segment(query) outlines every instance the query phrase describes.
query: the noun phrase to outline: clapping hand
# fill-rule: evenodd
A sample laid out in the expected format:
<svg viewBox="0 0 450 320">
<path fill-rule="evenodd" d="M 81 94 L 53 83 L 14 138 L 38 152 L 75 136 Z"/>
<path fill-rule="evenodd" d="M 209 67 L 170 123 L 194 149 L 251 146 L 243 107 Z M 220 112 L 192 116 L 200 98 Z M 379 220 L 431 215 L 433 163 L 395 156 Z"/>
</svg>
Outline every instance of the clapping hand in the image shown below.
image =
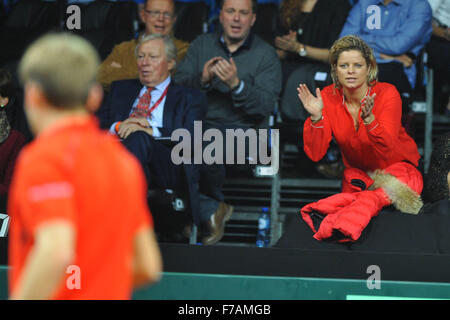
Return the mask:
<svg viewBox="0 0 450 320">
<path fill-rule="evenodd" d="M 214 67 L 217 62 L 222 59 L 224 59 L 221 57 L 214 57 L 212 58 L 206 62 L 203 68 L 201 79 L 202 84 L 205 84 L 211 81 L 211 79 L 215 76 Z"/>
<path fill-rule="evenodd" d="M 372 112 L 372 110 L 374 106 L 374 100 L 376 96 L 376 92 L 371 96 L 367 96 L 363 99 L 361 107 L 361 117 L 365 124 L 370 124 L 374 119 L 375 118 Z"/>
<path fill-rule="evenodd" d="M 227 84 L 229 88 L 233 88 L 239 84 L 239 80 L 237 72 L 237 67 L 232 57 L 228 62 L 226 59 L 222 59 L 218 61 L 215 63 L 213 71 L 218 78 L 226 84 Z"/>
<path fill-rule="evenodd" d="M 295 31 L 290 31 L 289 33 L 283 36 L 276 37 L 275 40 L 275 46 L 280 49 L 285 51 L 296 52 L 298 47 L 298 42 L 296 37 L 297 35 Z"/>
<path fill-rule="evenodd" d="M 316 93 L 317 97 L 316 97 L 309 91 L 308 87 L 304 84 L 300 84 L 297 89 L 298 95 L 299 98 L 307 112 L 311 115 L 311 120 L 316 121 L 321 119 L 322 117 L 323 102 L 319 88 L 316 89 Z"/>
<path fill-rule="evenodd" d="M 217 77 L 231 88 L 232 88 L 239 84 L 239 80 L 237 71 L 237 67 L 232 57 L 229 61 L 221 57 L 214 57 L 205 63 L 202 74 L 202 79 L 201 77 L 202 84 L 207 84 L 214 76 L 218 76 Z"/>
</svg>

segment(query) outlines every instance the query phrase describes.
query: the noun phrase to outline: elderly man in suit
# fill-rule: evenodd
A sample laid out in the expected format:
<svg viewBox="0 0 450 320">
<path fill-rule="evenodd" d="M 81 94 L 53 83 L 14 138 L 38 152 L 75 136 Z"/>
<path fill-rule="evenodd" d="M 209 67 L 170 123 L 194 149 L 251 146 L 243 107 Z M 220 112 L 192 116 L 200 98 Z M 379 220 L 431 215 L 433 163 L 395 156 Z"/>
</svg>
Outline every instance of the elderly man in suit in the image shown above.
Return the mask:
<svg viewBox="0 0 450 320">
<path fill-rule="evenodd" d="M 193 135 L 194 121 L 203 119 L 207 106 L 206 97 L 200 91 L 179 86 L 171 81 L 170 71 L 175 68 L 177 54 L 175 45 L 170 37 L 157 34 L 142 37 L 136 49 L 139 79 L 120 80 L 112 83 L 110 92 L 97 114 L 101 127 L 107 129 L 121 139 L 123 144 L 138 158 L 147 176 L 148 183 L 151 188 L 166 189 L 184 189 L 189 196 L 190 208 L 195 224 L 201 226 L 201 220 L 198 214 L 198 168 L 192 164 L 175 165 L 171 159 L 171 148 L 161 142 L 157 137 L 170 137 L 174 130 L 182 128 L 187 129 Z"/>
</svg>

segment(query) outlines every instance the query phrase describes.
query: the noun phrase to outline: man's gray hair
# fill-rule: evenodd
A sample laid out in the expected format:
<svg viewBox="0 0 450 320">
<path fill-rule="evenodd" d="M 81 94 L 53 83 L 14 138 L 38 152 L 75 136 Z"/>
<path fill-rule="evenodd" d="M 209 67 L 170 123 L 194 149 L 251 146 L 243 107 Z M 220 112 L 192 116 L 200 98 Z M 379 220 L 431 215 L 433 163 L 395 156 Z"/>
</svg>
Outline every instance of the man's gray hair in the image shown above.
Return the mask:
<svg viewBox="0 0 450 320">
<path fill-rule="evenodd" d="M 173 60 L 175 64 L 174 65 L 175 68 L 177 61 L 177 50 L 175 45 L 170 35 L 152 34 L 149 35 L 145 35 L 140 38 L 137 47 L 136 45 L 135 54 L 136 58 L 137 58 L 139 49 L 141 45 L 149 41 L 159 39 L 163 40 L 165 51 L 165 53 L 167 61 L 169 61 Z"/>
</svg>

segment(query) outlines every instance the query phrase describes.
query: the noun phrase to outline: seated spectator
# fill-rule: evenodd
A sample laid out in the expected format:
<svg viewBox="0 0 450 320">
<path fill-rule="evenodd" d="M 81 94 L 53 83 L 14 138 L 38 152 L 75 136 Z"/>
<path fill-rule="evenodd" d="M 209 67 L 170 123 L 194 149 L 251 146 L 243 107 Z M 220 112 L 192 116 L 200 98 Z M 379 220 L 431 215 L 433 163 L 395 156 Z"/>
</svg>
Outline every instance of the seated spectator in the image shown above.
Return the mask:
<svg viewBox="0 0 450 320">
<path fill-rule="evenodd" d="M 10 73 L 0 68 L 0 213 L 6 213 L 8 193 L 17 157 L 20 151 L 27 141 L 24 135 L 14 127 L 8 115 L 14 113 L 14 109 L 18 108 L 17 104 L 16 104 L 14 88 L 11 82 L 11 77 Z"/>
<path fill-rule="evenodd" d="M 429 40 L 432 31 L 431 22 L 432 14 L 430 6 L 427 1 L 419 0 L 402 1 L 396 0 L 359 0 L 352 8 L 340 36 L 353 34 L 363 39 L 374 51 L 379 71 L 378 77 L 379 81 L 391 83 L 396 86 L 402 97 L 403 103 L 403 114 L 408 114 L 409 106 L 412 91 L 415 86 L 416 76 L 416 68 L 415 61 L 421 51 Z"/>
<path fill-rule="evenodd" d="M 100 67 L 97 79 L 103 86 L 105 90 L 109 90 L 110 84 L 114 81 L 128 79 L 138 79 L 138 69 L 135 57 L 135 51 L 139 39 L 132 39 L 132 40 L 121 43 L 114 47 L 111 53 L 102 63 Z M 174 0 L 147 0 L 146 5 L 139 11 L 141 20 L 145 23 L 145 31 L 138 37 L 141 38 L 146 35 L 155 34 L 170 35 L 173 37 L 173 26 L 176 20 Z M 178 53 L 177 59 L 181 60 L 184 56 L 189 45 L 187 42 L 173 38 Z"/>
<path fill-rule="evenodd" d="M 438 112 L 445 114 L 450 117 L 450 93 L 448 89 L 445 93 L 443 89 L 445 85 L 449 86 L 450 72 L 450 1 L 442 0 L 428 0 L 432 8 L 433 16 L 432 28 L 433 28 L 431 39 L 427 46 L 428 58 L 428 66 L 434 69 L 434 94 L 435 92 L 434 98 L 438 106 Z"/>
<path fill-rule="evenodd" d="M 101 126 L 120 138 L 129 151 L 134 154 L 141 164 L 146 174 L 149 187 L 156 189 L 181 189 L 189 195 L 190 208 L 195 224 L 200 225 L 198 191 L 198 171 L 195 165 L 175 165 L 171 158 L 171 148 L 154 139 L 160 137 L 170 137 L 173 131 L 180 128 L 187 129 L 193 137 L 194 121 L 203 119 L 206 108 L 206 97 L 199 91 L 179 86 L 172 82 L 170 73 L 176 66 L 176 49 L 171 37 L 157 34 L 151 34 L 140 38 L 136 50 L 139 79 L 122 80 L 113 82 L 108 96 L 97 114 L 100 120 Z"/>
<path fill-rule="evenodd" d="M 423 177 L 417 168 L 420 156 L 416 144 L 401 125 L 401 101 L 399 93 L 393 85 L 377 81 L 377 65 L 371 48 L 357 36 L 350 35 L 341 38 L 334 43 L 330 51 L 330 62 L 334 84 L 326 87 L 321 91 L 317 88 L 314 95 L 305 84 L 299 84 L 298 95 L 310 116 L 304 123 L 303 137 L 305 153 L 314 161 L 320 160 L 326 152 L 333 136 L 340 148 L 345 168 L 342 184 L 342 192 L 301 208 L 302 217 L 315 233 L 314 237 L 320 241 L 337 236 L 343 241 L 356 241 L 373 216 L 376 216 L 382 208 L 391 204 L 404 213 L 417 214 L 423 205 L 420 195 L 423 187 Z"/>
<path fill-rule="evenodd" d="M 260 127 L 265 125 L 277 102 L 281 87 L 281 67 L 275 49 L 250 30 L 256 19 L 256 0 L 222 0 L 220 6 L 219 20 L 223 31 L 200 35 L 191 44 L 184 59 L 178 67 L 173 79 L 176 83 L 204 90 L 207 94 L 208 102 L 208 111 L 202 129 L 215 128 L 224 133 L 227 128 L 240 128 L 244 129 Z M 208 221 L 207 230 L 208 235 L 203 238 L 203 244 L 214 244 L 222 238 L 223 234 L 225 221 L 229 219 L 233 211 L 232 206 L 225 204 L 222 189 L 225 178 L 225 167 L 220 164 L 202 165 L 201 170 L 200 192 L 202 192 L 201 215 Z"/>
<path fill-rule="evenodd" d="M 274 42 L 279 56 L 282 61 L 284 89 L 281 104 L 281 115 L 284 121 L 305 121 L 308 115 L 302 106 L 298 107 L 302 103 L 298 101 L 296 89 L 299 83 L 305 83 L 314 91 L 317 87 L 321 88 L 332 83 L 328 61 L 329 49 L 335 40 L 337 40 L 350 10 L 349 0 L 315 0 L 311 1 L 283 0 L 280 10 L 280 32 L 282 36 L 276 37 Z"/>
</svg>

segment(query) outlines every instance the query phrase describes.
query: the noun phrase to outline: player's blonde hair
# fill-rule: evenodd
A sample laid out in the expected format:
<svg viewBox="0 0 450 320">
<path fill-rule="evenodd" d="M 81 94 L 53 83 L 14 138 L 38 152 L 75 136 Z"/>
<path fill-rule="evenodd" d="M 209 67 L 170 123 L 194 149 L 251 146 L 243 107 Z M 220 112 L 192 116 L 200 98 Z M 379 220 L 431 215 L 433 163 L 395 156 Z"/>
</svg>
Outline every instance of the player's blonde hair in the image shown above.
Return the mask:
<svg viewBox="0 0 450 320">
<path fill-rule="evenodd" d="M 100 61 L 98 54 L 92 45 L 86 40 L 79 36 L 68 33 L 51 33 L 40 38 L 33 43 L 26 51 L 20 62 L 19 69 L 19 76 L 22 83 L 25 84 L 31 81 L 36 82 L 42 89 L 48 100 L 54 107 L 64 109 L 69 109 L 80 106 L 84 106 L 89 93 L 95 81 Z"/>
</svg>

